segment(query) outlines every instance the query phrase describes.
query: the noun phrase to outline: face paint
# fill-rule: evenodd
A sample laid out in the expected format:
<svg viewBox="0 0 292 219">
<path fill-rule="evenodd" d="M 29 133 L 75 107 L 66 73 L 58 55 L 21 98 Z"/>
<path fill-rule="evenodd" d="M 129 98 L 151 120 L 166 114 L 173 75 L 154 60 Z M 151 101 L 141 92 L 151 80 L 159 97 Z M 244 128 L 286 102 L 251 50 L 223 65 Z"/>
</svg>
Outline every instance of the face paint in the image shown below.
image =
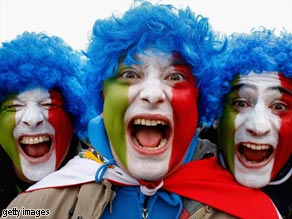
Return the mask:
<svg viewBox="0 0 292 219">
<path fill-rule="evenodd" d="M 292 109 L 292 84 L 291 80 L 280 77 L 278 73 L 270 72 L 265 72 L 260 74 L 250 73 L 247 75 L 242 75 L 232 82 L 232 90 L 227 96 L 222 116 L 219 122 L 219 143 L 222 148 L 226 163 L 238 182 L 246 186 L 257 188 L 267 185 L 276 175 L 286 162 L 291 154 L 291 147 L 284 147 L 284 142 L 291 142 L 291 129 L 292 121 L 291 117 Z"/>
<path fill-rule="evenodd" d="M 234 89 L 227 96 L 224 104 L 224 108 L 219 122 L 218 131 L 218 135 L 219 147 L 222 149 L 224 157 L 227 162 L 228 167 L 230 171 L 234 174 L 234 164 L 235 144 L 234 140 L 235 132 L 235 119 L 238 113 L 238 112 L 233 106 L 233 100 L 239 97 L 238 91 Z M 238 78 L 237 78 L 231 83 L 232 87 L 235 85 L 238 80 Z"/>
<path fill-rule="evenodd" d="M 130 67 L 121 65 L 116 78 L 107 80 L 104 85 L 104 117 L 105 125 L 111 144 L 111 148 L 115 159 L 121 167 L 138 179 L 151 180 L 159 180 L 179 165 L 182 161 L 195 132 L 197 125 L 197 99 L 198 91 L 195 87 L 195 81 L 188 66 L 179 59 L 171 55 L 163 54 L 155 55 L 149 51 L 144 55 L 138 55 L 137 58 L 141 65 L 134 64 Z"/>
<path fill-rule="evenodd" d="M 1 132 L 0 133 L 0 144 L 6 152 L 12 161 L 13 161 L 14 165 L 20 168 L 20 164 L 19 155 L 17 147 L 17 144 L 13 136 L 13 130 L 15 126 L 15 116 L 16 112 L 13 106 L 14 106 L 13 101 L 13 100 L 8 97 L 2 102 L 0 110 L 0 128 Z"/>
<path fill-rule="evenodd" d="M 113 148 L 112 152 L 117 154 L 121 163 L 126 164 L 127 160 L 126 159 L 126 140 L 125 142 L 126 128 L 124 118 L 125 112 L 129 104 L 128 95 L 128 90 L 130 85 L 129 82 L 123 80 L 119 80 L 119 78 L 112 78 L 104 82 L 103 93 L 104 91 L 104 109 L 103 113 L 105 126 L 107 134 L 110 140 L 111 144 Z M 119 67 L 118 73 L 126 67 L 121 64 Z"/>
<path fill-rule="evenodd" d="M 0 126 L 5 130 L 4 134 L 0 137 L 2 147 L 6 150 L 14 165 L 20 179 L 27 181 L 37 181 L 57 168 L 66 155 L 72 137 L 73 129 L 68 114 L 63 111 L 63 101 L 61 95 L 56 91 L 49 92 L 42 89 L 37 88 L 29 90 L 23 92 L 10 98 L 2 103 L 0 118 Z M 9 126 L 5 126 L 7 121 L 12 121 Z"/>
<path fill-rule="evenodd" d="M 175 68 L 176 71 L 180 71 L 185 72 L 187 76 L 186 80 L 180 83 L 175 84 L 172 90 L 172 101 L 174 124 L 174 129 L 173 148 L 171 157 L 171 161 L 169 167 L 170 170 L 174 169 L 177 165 L 181 163 L 183 159 L 193 137 L 197 127 L 198 117 L 197 106 L 198 90 L 195 86 L 195 81 L 190 72 L 190 69 L 185 66 L 182 68 Z"/>
<path fill-rule="evenodd" d="M 56 148 L 56 169 L 60 166 L 63 160 L 64 160 L 69 149 L 73 133 L 73 126 L 68 113 L 66 111 L 65 112 L 63 107 L 64 103 L 63 98 L 60 93 L 60 92 L 52 90 L 50 93 L 51 99 L 51 103 L 48 111 L 49 113 L 48 122 L 53 126 L 55 130 Z"/>
<path fill-rule="evenodd" d="M 279 134 L 279 140 L 275 156 L 275 162 L 273 167 L 272 178 L 271 176 L 272 179 L 278 174 L 280 170 L 285 164 L 288 160 L 292 153 L 292 148 L 289 144 L 292 140 L 292 80 L 284 77 L 282 74 L 279 74 L 279 78 L 281 82 L 281 86 L 283 89 L 282 96 L 280 100 L 281 102 L 285 103 L 285 110 L 283 110 L 279 113 L 280 121 L 281 119 L 281 124 Z M 283 106 L 277 106 L 281 108 Z"/>
</svg>

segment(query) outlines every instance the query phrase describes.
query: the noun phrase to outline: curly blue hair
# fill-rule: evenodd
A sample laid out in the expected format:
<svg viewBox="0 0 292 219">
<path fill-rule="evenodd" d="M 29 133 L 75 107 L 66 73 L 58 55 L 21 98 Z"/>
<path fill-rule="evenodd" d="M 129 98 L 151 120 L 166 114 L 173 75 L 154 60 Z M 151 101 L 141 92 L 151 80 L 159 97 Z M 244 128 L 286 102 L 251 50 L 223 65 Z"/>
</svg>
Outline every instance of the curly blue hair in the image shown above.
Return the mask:
<svg viewBox="0 0 292 219">
<path fill-rule="evenodd" d="M 86 128 L 85 124 L 83 124 L 80 116 L 84 110 L 84 106 L 82 98 L 84 87 L 81 82 L 83 81 L 81 70 L 81 57 L 69 46 L 60 38 L 56 36 L 49 36 L 44 33 L 25 32 L 9 42 L 3 42 L 0 48 L 0 102 L 2 102 L 7 95 L 20 93 L 25 90 L 36 87 L 41 87 L 48 90 L 55 89 L 60 91 L 64 99 L 64 109 L 72 116 L 74 125 L 77 135 L 81 137 L 85 136 Z"/>
<path fill-rule="evenodd" d="M 271 72 L 279 72 L 283 74 L 283 76 L 292 79 L 292 34 L 284 30 L 277 35 L 274 31 L 261 26 L 260 28 L 251 30 L 251 33 L 234 33 L 229 36 L 228 41 L 228 48 L 223 56 L 219 60 L 217 64 L 221 70 L 218 70 L 222 73 L 223 87 L 223 97 L 230 92 L 230 83 L 237 75 L 246 75 L 252 71 L 256 73 L 260 74 L 264 71 Z"/>
<path fill-rule="evenodd" d="M 129 10 L 121 17 L 113 16 L 107 19 L 97 20 L 93 26 L 92 35 L 86 53 L 88 60 L 87 71 L 89 74 L 89 81 L 88 86 L 92 93 L 101 94 L 103 81 L 115 75 L 120 58 L 125 57 L 124 62 L 127 66 L 136 62 L 134 56 L 138 53 L 143 53 L 143 51 L 150 48 L 167 53 L 179 52 L 192 69 L 192 74 L 197 78 L 199 91 L 199 123 L 203 125 L 211 125 L 218 114 L 219 110 L 218 106 L 220 101 L 217 92 L 217 90 L 220 85 L 220 80 L 216 72 L 210 71 L 209 68 L 213 56 L 220 54 L 225 48 L 225 39 L 219 34 L 212 31 L 208 22 L 208 19 L 200 15 L 196 16 L 188 7 L 185 9 L 176 9 L 173 5 L 153 4 L 142 1 Z M 96 108 L 97 115 L 102 111 L 103 101 L 100 94 L 92 100 L 93 104 Z"/>
</svg>

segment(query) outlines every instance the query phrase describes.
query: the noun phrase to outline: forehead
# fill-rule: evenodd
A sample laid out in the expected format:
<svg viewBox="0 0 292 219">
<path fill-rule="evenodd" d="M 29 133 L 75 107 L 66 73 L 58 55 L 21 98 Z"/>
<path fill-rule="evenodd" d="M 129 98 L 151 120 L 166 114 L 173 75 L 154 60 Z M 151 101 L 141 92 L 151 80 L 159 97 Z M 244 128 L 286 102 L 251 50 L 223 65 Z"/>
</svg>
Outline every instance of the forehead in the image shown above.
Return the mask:
<svg viewBox="0 0 292 219">
<path fill-rule="evenodd" d="M 49 92 L 48 91 L 48 90 L 41 88 L 32 88 L 34 89 L 29 89 L 22 92 L 17 95 L 16 95 L 18 99 L 40 99 L 38 98 L 42 99 L 42 98 L 50 96 Z"/>
<path fill-rule="evenodd" d="M 266 95 L 275 92 L 286 93 L 290 95 L 292 94 L 292 80 L 288 78 L 285 78 L 281 73 L 275 72 L 265 72 L 257 74 L 257 73 L 252 72 L 246 75 L 241 75 L 236 78 L 232 83 L 231 90 L 233 91 L 240 90 L 240 94 L 242 92 L 247 92 L 255 94 L 258 94 L 258 92 L 261 92 Z"/>
<path fill-rule="evenodd" d="M 259 73 L 250 72 L 249 74 L 245 75 L 241 75 L 236 78 L 232 83 L 232 86 L 236 86 L 240 84 L 244 84 L 249 85 L 255 87 L 261 86 L 262 87 L 268 87 L 279 86 L 281 83 L 279 75 L 279 73 L 275 72 L 267 72 Z"/>
</svg>

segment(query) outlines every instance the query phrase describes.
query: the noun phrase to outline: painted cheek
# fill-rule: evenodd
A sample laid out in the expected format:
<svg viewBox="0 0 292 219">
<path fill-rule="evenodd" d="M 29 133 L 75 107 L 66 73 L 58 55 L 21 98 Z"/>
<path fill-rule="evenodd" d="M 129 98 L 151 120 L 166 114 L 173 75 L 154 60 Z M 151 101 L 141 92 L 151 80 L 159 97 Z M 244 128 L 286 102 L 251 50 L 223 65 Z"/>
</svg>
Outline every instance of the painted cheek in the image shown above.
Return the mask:
<svg viewBox="0 0 292 219">
<path fill-rule="evenodd" d="M 112 151 L 113 149 L 120 162 L 127 168 L 126 147 L 126 130 L 125 117 L 125 113 L 129 105 L 129 99 L 128 95 L 129 89 L 129 82 L 120 82 L 114 79 L 112 80 L 108 80 L 104 82 L 104 109 L 103 113 L 105 126 L 108 137 L 111 143 Z"/>
<path fill-rule="evenodd" d="M 288 104 L 288 111 L 281 113 L 280 114 L 280 119 L 281 123 L 279 133 L 279 141 L 276 149 L 275 160 L 272 173 L 272 179 L 278 174 L 280 170 L 285 164 L 291 155 L 292 151 L 292 147 L 289 146 L 289 143 L 292 142 L 292 99 L 291 95 L 283 94 L 281 100 L 287 104 Z M 292 81 L 286 78 L 285 78 L 280 74 L 279 73 L 279 77 L 282 84 L 287 89 L 292 90 Z"/>
<path fill-rule="evenodd" d="M 73 134 L 73 126 L 69 116 L 69 114 L 64 111 L 63 107 L 58 107 L 50 109 L 49 110 L 48 115 L 48 119 L 49 123 L 53 126 L 55 130 L 56 146 L 56 170 L 60 165 L 61 163 L 64 159 L 69 149 L 71 141 Z M 53 92 L 55 91 L 50 91 L 50 93 L 52 97 L 52 105 L 53 103 L 54 105 L 55 101 L 60 101 L 61 97 L 55 98 L 53 97 L 57 94 Z M 61 103 L 56 103 L 59 104 Z"/>
<path fill-rule="evenodd" d="M 172 146 L 172 152 L 169 167 L 170 170 L 176 166 L 181 163 L 186 153 L 191 141 L 195 134 L 197 126 L 198 118 L 197 100 L 198 96 L 198 89 L 194 87 L 194 83 L 190 83 L 189 86 L 180 87 L 176 87 L 176 86 L 172 88 L 172 101 L 174 124 L 174 136 Z"/>
<path fill-rule="evenodd" d="M 223 152 L 224 157 L 231 172 L 234 174 L 234 159 L 235 151 L 236 147 L 234 139 L 235 139 L 235 132 L 236 128 L 235 125 L 235 121 L 237 114 L 237 113 L 233 108 L 231 105 L 225 105 L 223 111 L 222 115 L 219 122 L 218 131 L 218 137 L 219 145 Z"/>
<path fill-rule="evenodd" d="M 17 147 L 17 143 L 14 138 L 13 133 L 16 123 L 15 118 L 16 112 L 14 112 L 6 110 L 1 110 L 0 115 L 0 128 L 1 132 L 0 133 L 0 144 L 4 149 L 9 156 L 15 166 L 19 169 L 21 169 L 21 166 L 19 156 L 19 152 Z"/>
<path fill-rule="evenodd" d="M 292 124 L 292 116 L 290 111 L 290 116 L 286 116 L 290 118 L 281 118 L 281 124 L 279 134 L 279 141 L 277 147 L 275 156 L 275 160 L 272 173 L 272 179 L 278 174 L 280 170 L 285 164 L 291 155 L 292 151 L 292 147 L 289 146 L 289 143 L 292 142 L 292 128 L 291 130 Z"/>
<path fill-rule="evenodd" d="M 284 112 L 279 115 L 281 123 L 279 133 L 279 140 L 276 151 L 274 164 L 271 178 L 273 179 L 279 172 L 280 170 L 285 164 L 291 155 L 292 151 L 292 147 L 290 147 L 290 142 L 292 142 L 292 128 L 291 130 L 292 122 L 292 99 L 291 95 L 286 94 L 282 94 L 284 95 L 280 99 L 288 105 L 288 111 Z M 292 80 L 284 77 L 283 76 L 282 74 L 279 74 L 279 78 L 281 82 L 281 86 L 282 86 L 289 90 L 292 90 Z"/>
</svg>

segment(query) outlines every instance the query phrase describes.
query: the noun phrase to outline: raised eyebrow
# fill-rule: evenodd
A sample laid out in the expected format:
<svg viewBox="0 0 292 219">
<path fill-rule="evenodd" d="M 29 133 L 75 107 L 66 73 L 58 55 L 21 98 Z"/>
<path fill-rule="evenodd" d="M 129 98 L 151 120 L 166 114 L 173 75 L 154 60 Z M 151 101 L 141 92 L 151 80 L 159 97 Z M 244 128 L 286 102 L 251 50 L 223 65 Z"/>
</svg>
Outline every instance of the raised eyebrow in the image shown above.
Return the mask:
<svg viewBox="0 0 292 219">
<path fill-rule="evenodd" d="M 291 90 L 284 87 L 278 86 L 274 87 L 269 88 L 269 90 L 278 90 L 279 92 L 287 94 L 292 96 L 292 91 Z"/>
<path fill-rule="evenodd" d="M 256 90 L 255 86 L 247 84 L 237 84 L 231 87 L 231 91 L 229 92 L 233 92 L 243 88 L 250 88 Z"/>
</svg>

